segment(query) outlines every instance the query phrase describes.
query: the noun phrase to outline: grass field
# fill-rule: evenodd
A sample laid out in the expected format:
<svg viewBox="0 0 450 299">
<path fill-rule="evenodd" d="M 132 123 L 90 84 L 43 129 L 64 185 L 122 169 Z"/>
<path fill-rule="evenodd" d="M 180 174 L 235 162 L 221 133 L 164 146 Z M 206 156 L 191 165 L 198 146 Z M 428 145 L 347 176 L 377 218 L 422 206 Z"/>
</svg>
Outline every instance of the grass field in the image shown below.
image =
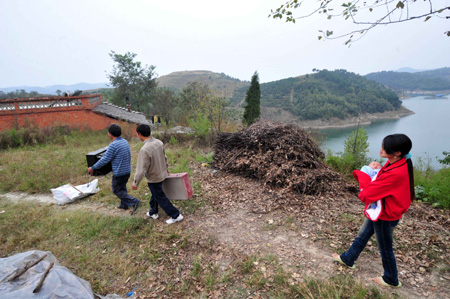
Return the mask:
<svg viewBox="0 0 450 299">
<path fill-rule="evenodd" d="M 100 193 L 83 200 L 83 204 L 76 204 L 62 207 L 53 205 L 30 202 L 14 202 L 0 198 L 0 210 L 7 211 L 1 215 L 0 257 L 10 256 L 17 253 L 35 249 L 53 252 L 60 264 L 67 267 L 78 276 L 90 282 L 94 292 L 102 295 L 115 293 L 122 296 L 136 286 L 136 298 L 366 298 L 390 298 L 390 295 L 382 294 L 376 288 L 366 289 L 362 283 L 350 275 L 336 274 L 329 279 L 301 276 L 293 282 L 291 274 L 284 270 L 275 256 L 237 254 L 228 260 L 225 267 L 220 253 L 213 249 L 218 247 L 215 239 L 194 228 L 187 229 L 180 225 L 158 225 L 146 218 L 132 216 L 127 213 L 109 213 L 119 201 L 110 191 L 111 177 L 106 177 L 99 180 Z M 2 193 L 17 191 L 32 193 L 49 193 L 49 189 L 68 183 L 81 184 L 93 179 L 86 175 L 85 153 L 106 146 L 110 141 L 103 132 L 74 132 L 57 142 L 0 151 L 0 189 Z M 211 162 L 212 154 L 210 149 L 196 147 L 190 142 L 178 143 L 167 143 L 166 151 L 170 162 L 170 172 L 191 172 L 191 165 Z M 177 202 L 180 209 L 194 217 L 202 217 L 202 208 L 212 208 L 207 198 L 203 195 L 201 183 L 194 181 L 195 197 L 193 201 Z M 133 139 L 130 143 L 134 169 L 141 142 Z M 148 199 L 146 184 L 141 184 L 138 190 L 129 193 L 143 200 Z"/>
</svg>

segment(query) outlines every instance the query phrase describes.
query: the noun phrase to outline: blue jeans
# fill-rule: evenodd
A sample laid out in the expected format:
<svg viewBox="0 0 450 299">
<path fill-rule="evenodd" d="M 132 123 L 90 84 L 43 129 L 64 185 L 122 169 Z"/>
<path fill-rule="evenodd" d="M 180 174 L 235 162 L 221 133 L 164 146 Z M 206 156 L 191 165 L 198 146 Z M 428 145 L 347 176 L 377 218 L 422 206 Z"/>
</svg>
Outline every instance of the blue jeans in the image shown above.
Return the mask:
<svg viewBox="0 0 450 299">
<path fill-rule="evenodd" d="M 398 285 L 398 273 L 395 256 L 393 250 L 393 232 L 399 221 L 400 220 L 392 221 L 387 221 L 379 220 L 374 222 L 366 218 L 356 237 L 351 246 L 347 251 L 340 255 L 342 261 L 351 267 L 358 258 L 360 254 L 373 234 L 375 234 L 379 251 L 381 255 L 384 272 L 383 279 L 386 283 L 396 286 Z"/>
<path fill-rule="evenodd" d="M 130 176 L 130 174 L 122 176 L 113 176 L 112 181 L 112 190 L 115 195 L 121 200 L 121 203 L 119 207 L 126 209 L 133 206 L 139 202 L 141 202 L 136 198 L 128 194 L 127 190 L 126 185 Z"/>
<path fill-rule="evenodd" d="M 152 195 L 149 203 L 151 208 L 149 212 L 150 215 L 157 214 L 158 212 L 158 204 L 165 211 L 167 215 L 174 219 L 178 217 L 180 214 L 179 210 L 175 208 L 167 197 L 162 189 L 162 182 L 158 183 L 148 183 L 148 186 Z"/>
</svg>

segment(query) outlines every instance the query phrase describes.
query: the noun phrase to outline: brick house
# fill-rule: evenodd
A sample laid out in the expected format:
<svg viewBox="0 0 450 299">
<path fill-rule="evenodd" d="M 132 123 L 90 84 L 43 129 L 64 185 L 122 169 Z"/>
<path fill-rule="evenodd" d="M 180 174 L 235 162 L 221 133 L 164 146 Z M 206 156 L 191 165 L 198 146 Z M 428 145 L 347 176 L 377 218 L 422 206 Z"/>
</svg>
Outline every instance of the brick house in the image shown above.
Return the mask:
<svg viewBox="0 0 450 299">
<path fill-rule="evenodd" d="M 110 123 L 116 123 L 134 132 L 135 124 L 150 124 L 143 113 L 132 111 L 107 103 L 103 103 L 101 94 L 94 94 L 90 95 L 84 95 L 64 97 L 60 96 L 32 98 L 8 99 L 0 99 L 0 131 L 29 126 L 34 125 L 41 128 L 59 126 L 68 126 L 72 128 L 78 128 L 82 129 L 87 127 L 96 130 L 101 130 L 106 128 Z"/>
</svg>

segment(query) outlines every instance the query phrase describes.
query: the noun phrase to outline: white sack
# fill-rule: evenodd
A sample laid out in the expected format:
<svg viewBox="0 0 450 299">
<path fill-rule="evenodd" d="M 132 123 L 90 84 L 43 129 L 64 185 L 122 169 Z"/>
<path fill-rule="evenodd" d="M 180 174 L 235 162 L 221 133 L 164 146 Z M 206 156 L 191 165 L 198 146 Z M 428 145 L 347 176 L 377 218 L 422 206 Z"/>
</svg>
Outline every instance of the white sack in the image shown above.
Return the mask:
<svg viewBox="0 0 450 299">
<path fill-rule="evenodd" d="M 54 189 L 50 189 L 52 193 L 54 198 L 60 206 L 69 203 L 71 203 L 77 200 L 85 197 L 89 195 L 94 194 L 100 191 L 98 187 L 98 179 L 96 179 L 91 182 L 86 184 L 75 186 L 75 187 L 69 184 L 64 185 Z"/>
</svg>

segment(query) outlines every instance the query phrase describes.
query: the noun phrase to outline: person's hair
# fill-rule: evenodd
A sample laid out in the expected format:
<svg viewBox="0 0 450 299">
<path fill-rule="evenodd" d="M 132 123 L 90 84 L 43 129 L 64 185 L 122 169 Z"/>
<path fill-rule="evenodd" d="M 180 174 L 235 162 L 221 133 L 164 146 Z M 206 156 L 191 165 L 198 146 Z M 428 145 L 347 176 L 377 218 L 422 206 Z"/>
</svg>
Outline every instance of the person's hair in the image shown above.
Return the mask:
<svg viewBox="0 0 450 299">
<path fill-rule="evenodd" d="M 149 125 L 145 124 L 141 124 L 137 126 L 136 131 L 138 133 L 145 137 L 149 137 L 151 134 L 151 129 Z"/>
<path fill-rule="evenodd" d="M 385 137 L 382 144 L 383 148 L 387 154 L 393 154 L 396 152 L 401 152 L 401 157 L 402 157 L 409 153 L 412 147 L 412 143 L 409 137 L 403 134 L 393 134 Z"/>
<path fill-rule="evenodd" d="M 399 156 L 403 157 L 409 153 L 412 147 L 412 142 L 409 137 L 403 134 L 393 134 L 387 136 L 383 139 L 382 146 L 385 152 L 392 155 L 396 152 L 400 152 L 402 154 Z M 411 196 L 411 200 L 415 199 L 414 183 L 413 164 L 411 158 L 408 158 L 407 161 L 408 170 Z"/>
<path fill-rule="evenodd" d="M 122 133 L 121 127 L 117 124 L 110 124 L 108 127 L 108 131 L 112 136 L 116 137 L 120 137 Z"/>
</svg>

